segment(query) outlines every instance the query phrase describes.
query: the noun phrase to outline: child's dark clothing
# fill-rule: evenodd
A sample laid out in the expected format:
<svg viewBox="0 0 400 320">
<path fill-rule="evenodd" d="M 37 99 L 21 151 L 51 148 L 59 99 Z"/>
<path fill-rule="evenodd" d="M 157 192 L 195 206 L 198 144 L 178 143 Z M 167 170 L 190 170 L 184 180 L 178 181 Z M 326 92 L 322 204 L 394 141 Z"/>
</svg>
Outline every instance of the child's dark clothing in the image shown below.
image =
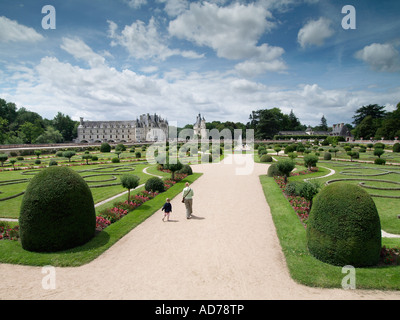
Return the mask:
<svg viewBox="0 0 400 320">
<path fill-rule="evenodd" d="M 172 207 L 171 203 L 166 202 L 162 208 L 163 211 L 164 209 L 165 213 L 168 213 L 172 211 Z"/>
</svg>

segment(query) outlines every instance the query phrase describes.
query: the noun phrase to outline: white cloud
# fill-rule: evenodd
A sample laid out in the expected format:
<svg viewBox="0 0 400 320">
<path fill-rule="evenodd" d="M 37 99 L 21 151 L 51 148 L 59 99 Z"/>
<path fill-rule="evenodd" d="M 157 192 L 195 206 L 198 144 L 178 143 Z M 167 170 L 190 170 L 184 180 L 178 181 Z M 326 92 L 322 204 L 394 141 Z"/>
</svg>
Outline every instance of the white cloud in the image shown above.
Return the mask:
<svg viewBox="0 0 400 320">
<path fill-rule="evenodd" d="M 87 45 L 80 39 L 63 38 L 62 41 L 61 48 L 69 53 L 77 59 L 86 61 L 91 67 L 98 65 L 104 64 L 105 60 L 101 55 L 97 54 Z"/>
<path fill-rule="evenodd" d="M 387 72 L 395 72 L 400 71 L 400 54 L 398 50 L 391 44 L 385 44 L 373 43 L 372 45 L 366 46 L 355 54 L 355 57 L 367 63 L 372 69 L 376 71 Z"/>
<path fill-rule="evenodd" d="M 319 46 L 323 45 L 325 40 L 333 35 L 334 31 L 331 26 L 332 22 L 325 18 L 322 17 L 317 20 L 313 20 L 308 22 L 305 26 L 299 30 L 298 35 L 298 41 L 302 48 L 309 46 L 316 45 L 314 46 Z"/>
<path fill-rule="evenodd" d="M 147 0 L 125 0 L 125 1 L 128 5 L 130 7 L 134 9 L 137 9 L 141 7 L 141 6 L 146 4 L 147 2 Z"/>
<path fill-rule="evenodd" d="M 186 58 L 200 58 L 204 56 L 191 51 L 182 51 L 178 49 L 170 49 L 163 38 L 159 35 L 154 17 L 152 17 L 147 26 L 143 21 L 138 20 L 129 26 L 127 25 L 119 34 L 117 24 L 112 21 L 108 21 L 109 25 L 109 36 L 112 40 L 112 46 L 119 45 L 124 46 L 131 56 L 137 59 L 149 59 L 164 60 L 175 55 L 180 55 Z"/>
<path fill-rule="evenodd" d="M 171 17 L 175 17 L 184 12 L 189 6 L 189 4 L 187 0 L 158 0 L 161 2 L 165 3 L 165 12 Z"/>
<path fill-rule="evenodd" d="M 262 34 L 273 27 L 273 23 L 265 19 L 271 16 L 267 10 L 252 4 L 247 5 L 243 5 L 236 3 L 227 7 L 220 7 L 215 4 L 206 2 L 202 4 L 194 3 L 190 4 L 190 9 L 185 12 L 174 20 L 170 22 L 169 27 L 170 34 L 179 38 L 189 40 L 200 46 L 207 46 L 215 50 L 218 56 L 229 59 L 241 59 L 250 58 L 258 54 L 257 42 Z"/>
<path fill-rule="evenodd" d="M 0 19 L 0 42 L 35 42 L 43 40 L 45 38 L 41 34 L 37 33 L 34 29 L 20 24 L 16 21 L 8 19 L 7 17 L 1 16 Z"/>
<path fill-rule="evenodd" d="M 266 43 L 258 45 L 260 37 L 265 33 L 271 31 L 275 24 L 267 19 L 272 18 L 271 12 L 262 7 L 252 4 L 246 5 L 235 3 L 226 7 L 221 7 L 216 4 L 206 2 L 202 3 L 192 3 L 189 9 L 169 23 L 169 31 L 171 35 L 190 41 L 199 46 L 206 46 L 212 48 L 216 53 L 218 57 L 233 60 L 246 60 L 237 64 L 235 68 L 242 76 L 254 76 L 269 71 L 281 71 L 286 69 L 286 65 L 281 58 L 284 52 L 283 48 L 270 46 Z"/>
<path fill-rule="evenodd" d="M 142 113 L 156 113 L 168 118 L 169 121 L 177 121 L 180 126 L 192 123 L 199 112 L 205 115 L 207 120 L 234 121 L 247 122 L 249 114 L 255 109 L 279 107 L 287 115 L 292 108 L 303 124 L 317 125 L 324 114 L 329 124 L 340 122 L 350 122 L 352 114 L 358 108 L 374 101 L 382 105 L 396 104 L 400 95 L 400 88 L 393 88 L 390 92 L 380 91 L 372 92 L 368 91 L 328 90 L 316 84 L 303 84 L 294 88 L 269 86 L 235 76 L 231 73 L 224 74 L 218 71 L 203 73 L 186 73 L 181 70 L 172 70 L 164 74 L 140 75 L 128 69 L 120 71 L 105 64 L 94 64 L 89 68 L 84 68 L 61 61 L 53 57 L 44 57 L 36 67 L 23 66 L 8 68 L 8 73 L 16 84 L 15 88 L 8 90 L 3 88 L 0 92 L 0 96 L 51 119 L 60 110 L 77 120 L 82 116 L 90 120 L 125 119 L 134 119 Z"/>
</svg>

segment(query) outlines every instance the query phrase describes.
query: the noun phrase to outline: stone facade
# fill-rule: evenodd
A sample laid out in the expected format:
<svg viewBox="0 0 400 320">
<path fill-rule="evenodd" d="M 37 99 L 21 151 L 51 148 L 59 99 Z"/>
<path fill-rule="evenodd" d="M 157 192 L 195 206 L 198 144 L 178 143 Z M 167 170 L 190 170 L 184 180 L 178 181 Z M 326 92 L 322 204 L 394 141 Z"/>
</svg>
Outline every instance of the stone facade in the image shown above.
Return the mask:
<svg viewBox="0 0 400 320">
<path fill-rule="evenodd" d="M 195 124 L 193 125 L 194 135 L 195 136 L 197 135 L 198 138 L 203 139 L 207 139 L 206 122 L 204 117 L 201 117 L 201 114 L 198 114 Z"/>
<path fill-rule="evenodd" d="M 161 118 L 157 115 L 143 114 L 137 120 L 119 121 L 85 121 L 80 117 L 80 124 L 78 127 L 78 136 L 75 142 L 79 143 L 83 142 L 92 143 L 103 143 L 101 142 L 118 143 L 143 142 L 147 141 L 151 142 L 167 140 L 168 136 L 168 124 L 167 120 Z"/>
</svg>

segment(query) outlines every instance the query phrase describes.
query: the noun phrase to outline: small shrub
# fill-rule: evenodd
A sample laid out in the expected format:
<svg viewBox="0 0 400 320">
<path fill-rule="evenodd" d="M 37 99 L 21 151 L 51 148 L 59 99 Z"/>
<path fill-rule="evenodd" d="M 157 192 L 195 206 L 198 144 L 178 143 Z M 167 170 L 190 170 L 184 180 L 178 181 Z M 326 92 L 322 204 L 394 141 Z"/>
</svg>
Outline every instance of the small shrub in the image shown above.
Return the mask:
<svg viewBox="0 0 400 320">
<path fill-rule="evenodd" d="M 295 164 L 293 160 L 288 159 L 278 160 L 277 166 L 279 170 L 284 176 L 284 180 L 285 184 L 287 182 L 287 178 L 290 174 L 291 171 L 295 168 Z"/>
<path fill-rule="evenodd" d="M 117 146 L 115 148 L 116 151 L 126 151 L 126 148 L 124 144 L 120 143 L 121 144 L 117 144 Z"/>
<path fill-rule="evenodd" d="M 395 143 L 393 146 L 393 152 L 397 152 L 396 153 L 400 152 L 400 143 Z"/>
<path fill-rule="evenodd" d="M 52 159 L 49 161 L 49 167 L 52 166 L 57 166 L 57 164 L 58 164 L 56 160 Z"/>
<path fill-rule="evenodd" d="M 120 159 L 118 158 L 112 158 L 111 162 L 112 160 L 112 163 L 120 163 Z"/>
<path fill-rule="evenodd" d="M 108 143 L 104 142 L 105 143 L 102 143 L 100 147 L 100 151 L 105 153 L 107 152 L 111 152 L 111 147 Z"/>
<path fill-rule="evenodd" d="M 125 174 L 120 177 L 121 182 L 122 186 L 127 189 L 128 189 L 128 201 L 130 198 L 130 189 L 134 189 L 135 188 L 139 185 L 139 180 L 141 179 L 137 176 L 132 174 Z"/>
<path fill-rule="evenodd" d="M 331 153 L 327 152 L 325 152 L 324 155 L 324 160 L 331 160 L 332 156 L 331 157 Z"/>
<path fill-rule="evenodd" d="M 304 156 L 304 163 L 305 167 L 307 167 L 310 171 L 312 167 L 315 167 L 318 161 L 318 157 L 313 155 L 308 155 Z"/>
<path fill-rule="evenodd" d="M 272 162 L 273 160 L 271 156 L 266 154 L 263 154 L 260 159 L 260 162 Z"/>
<path fill-rule="evenodd" d="M 278 165 L 277 167 L 277 163 L 274 163 L 270 165 L 268 169 L 267 174 L 270 177 L 279 176 L 283 174 L 279 171 Z"/>
<path fill-rule="evenodd" d="M 141 158 L 141 151 L 140 153 L 139 151 L 135 153 L 136 158 Z"/>
<path fill-rule="evenodd" d="M 158 192 L 160 193 L 165 191 L 165 188 L 164 183 L 160 178 L 156 177 L 151 177 L 153 178 L 148 179 L 145 184 L 145 190 L 151 192 Z"/>
<path fill-rule="evenodd" d="M 184 174 L 191 175 L 193 174 L 192 167 L 191 169 L 190 165 L 184 164 L 186 165 L 183 165 L 182 169 L 181 169 L 177 172 L 180 173 Z"/>
<path fill-rule="evenodd" d="M 37 165 L 40 165 L 41 164 L 41 160 L 40 159 L 36 159 L 34 163 Z"/>
<path fill-rule="evenodd" d="M 374 161 L 375 164 L 380 165 L 384 165 L 386 164 L 386 160 L 381 158 L 376 158 Z"/>
</svg>

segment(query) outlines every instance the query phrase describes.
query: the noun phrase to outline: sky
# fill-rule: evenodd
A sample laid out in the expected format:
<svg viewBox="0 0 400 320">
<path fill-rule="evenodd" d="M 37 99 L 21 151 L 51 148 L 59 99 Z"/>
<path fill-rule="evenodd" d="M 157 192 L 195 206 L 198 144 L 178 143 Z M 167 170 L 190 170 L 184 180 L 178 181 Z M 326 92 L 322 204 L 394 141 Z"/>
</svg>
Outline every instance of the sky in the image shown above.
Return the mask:
<svg viewBox="0 0 400 320">
<path fill-rule="evenodd" d="M 392 111 L 400 101 L 400 0 L 268 0 L 246 1 L 213 0 L 205 1 L 171 0 L 0 0 L 0 98 L 37 113 L 50 120 L 60 111 L 75 120 L 134 120 L 144 113 L 157 114 L 180 127 L 194 123 L 199 112 L 208 121 L 229 121 L 247 123 L 252 110 L 279 108 L 287 115 L 292 109 L 303 125 L 318 126 L 323 115 L 329 126 L 338 123 L 351 123 L 356 110 L 364 105 L 375 104 L 386 106 L 386 111 Z M 352 12 L 346 9 L 348 5 L 352 6 Z"/>
</svg>

